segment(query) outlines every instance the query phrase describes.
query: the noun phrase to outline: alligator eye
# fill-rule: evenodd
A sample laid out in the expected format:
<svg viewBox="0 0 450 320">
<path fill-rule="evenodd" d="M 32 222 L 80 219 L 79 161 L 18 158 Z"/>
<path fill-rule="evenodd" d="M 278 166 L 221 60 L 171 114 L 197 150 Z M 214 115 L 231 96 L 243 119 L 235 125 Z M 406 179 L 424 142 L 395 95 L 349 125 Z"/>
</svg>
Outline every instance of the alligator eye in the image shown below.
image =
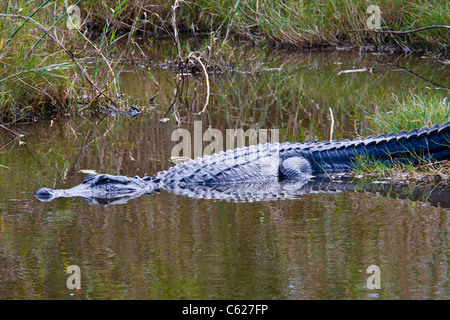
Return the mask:
<svg viewBox="0 0 450 320">
<path fill-rule="evenodd" d="M 97 183 L 105 183 L 109 182 L 109 177 L 107 176 L 102 176 L 104 175 L 100 176 L 99 177 L 97 181 Z"/>
</svg>

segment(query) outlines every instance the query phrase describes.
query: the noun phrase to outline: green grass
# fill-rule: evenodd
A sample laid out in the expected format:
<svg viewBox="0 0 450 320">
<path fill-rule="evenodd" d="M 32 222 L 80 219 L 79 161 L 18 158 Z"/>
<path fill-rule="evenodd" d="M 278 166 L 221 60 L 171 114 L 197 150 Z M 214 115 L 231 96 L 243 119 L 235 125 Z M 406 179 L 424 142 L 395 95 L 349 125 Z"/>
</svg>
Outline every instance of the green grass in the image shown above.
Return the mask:
<svg viewBox="0 0 450 320">
<path fill-rule="evenodd" d="M 34 1 L 5 1 L 0 4 L 0 94 L 2 99 L 0 103 L 0 119 L 8 122 L 27 121 L 50 116 L 60 113 L 75 112 L 87 106 L 97 107 L 102 104 L 115 108 L 121 106 L 118 98 L 117 67 L 107 60 L 116 50 L 113 43 L 117 37 L 114 29 L 109 23 L 104 26 L 105 34 L 93 40 L 89 38 L 79 30 L 67 28 L 67 9 L 62 1 L 47 0 L 42 2 Z M 73 3 L 81 4 L 81 0 Z"/>
<path fill-rule="evenodd" d="M 440 124 L 450 120 L 450 100 L 446 97 L 429 93 L 414 94 L 410 94 L 400 97 L 394 94 L 392 100 L 387 105 L 386 101 L 379 100 L 373 113 L 368 116 L 372 128 L 376 128 L 378 132 L 388 133 L 393 132 L 398 132 L 402 130 L 407 130 L 418 129 L 423 126 L 431 126 L 435 124 Z"/>
</svg>

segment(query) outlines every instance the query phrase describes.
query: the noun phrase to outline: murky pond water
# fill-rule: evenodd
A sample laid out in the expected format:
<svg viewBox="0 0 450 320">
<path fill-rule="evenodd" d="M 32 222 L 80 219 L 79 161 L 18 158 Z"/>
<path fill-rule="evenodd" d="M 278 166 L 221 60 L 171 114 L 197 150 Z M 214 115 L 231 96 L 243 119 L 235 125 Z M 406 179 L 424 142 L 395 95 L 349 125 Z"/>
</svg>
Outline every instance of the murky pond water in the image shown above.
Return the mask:
<svg viewBox="0 0 450 320">
<path fill-rule="evenodd" d="M 32 196 L 39 187 L 68 188 L 80 183 L 87 176 L 81 170 L 132 176 L 152 175 L 172 165 L 168 160 L 177 141 L 171 141 L 172 132 L 180 127 L 193 132 L 195 121 L 201 121 L 202 131 L 214 127 L 225 134 L 226 129 L 278 129 L 282 140 L 329 139 L 331 107 L 335 118 L 334 138 L 352 138 L 370 131 L 366 116 L 379 100 L 430 89 L 444 98 L 446 93 L 437 89 L 435 84 L 448 85 L 448 67 L 434 60 L 417 57 L 404 58 L 395 62 L 420 76 L 387 65 L 393 58 L 366 53 L 333 51 L 325 52 L 273 52 L 259 49 L 236 48 L 236 73 L 210 75 L 211 90 L 207 110 L 198 116 L 205 104 L 207 93 L 203 77 L 188 77 L 181 83 L 172 72 L 155 67 L 143 68 L 139 63 L 126 65 L 121 77 L 121 88 L 137 106 L 146 106 L 145 111 L 136 117 L 114 114 L 97 117 L 88 115 L 15 126 L 14 130 L 26 135 L 0 149 L 0 299 L 446 299 L 450 298 L 449 259 L 450 226 L 448 193 L 442 191 L 435 200 L 382 192 L 319 191 L 290 199 L 244 203 L 229 201 L 189 198 L 164 192 L 132 199 L 123 204 L 92 205 L 80 198 L 63 198 L 41 203 Z M 80 266 L 81 290 L 67 289 L 68 265 Z M 367 267 L 378 265 L 381 289 L 369 289 Z M 375 67 L 375 73 L 338 74 L 339 70 Z M 8 133 L 2 132 L 2 144 L 8 141 Z M 161 60 L 155 48 L 155 61 Z"/>
</svg>

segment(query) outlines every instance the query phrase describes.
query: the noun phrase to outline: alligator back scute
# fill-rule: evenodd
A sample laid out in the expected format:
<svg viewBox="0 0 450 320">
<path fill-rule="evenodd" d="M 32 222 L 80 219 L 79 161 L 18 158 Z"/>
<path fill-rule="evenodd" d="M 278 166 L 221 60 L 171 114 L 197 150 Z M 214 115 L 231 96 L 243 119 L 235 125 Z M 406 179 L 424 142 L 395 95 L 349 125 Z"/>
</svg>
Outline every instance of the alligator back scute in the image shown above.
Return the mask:
<svg viewBox="0 0 450 320">
<path fill-rule="evenodd" d="M 278 165 L 279 156 L 277 155 L 278 144 L 259 144 L 261 145 L 233 149 L 199 158 L 182 163 L 170 168 L 161 175 L 165 184 L 173 184 L 183 178 L 183 183 L 203 184 L 226 183 L 242 181 L 251 181 L 261 179 L 268 175 L 275 175 L 274 165 Z"/>
<path fill-rule="evenodd" d="M 400 145 L 398 143 L 396 134 L 392 134 L 394 135 L 388 135 L 386 139 L 386 146 L 387 156 L 394 156 L 400 151 L 399 148 Z"/>
<path fill-rule="evenodd" d="M 397 152 L 403 153 L 408 151 L 407 147 L 406 146 L 407 138 L 407 134 L 406 130 L 403 130 L 398 133 L 396 138 L 397 146 Z"/>
<path fill-rule="evenodd" d="M 429 130 L 427 126 L 425 126 L 421 128 L 418 130 L 418 135 L 419 137 L 423 135 L 428 133 L 428 129 Z"/>
<path fill-rule="evenodd" d="M 430 153 L 436 153 L 442 151 L 450 151 L 449 146 L 450 148 L 450 122 L 446 122 L 446 123 L 439 127 L 431 129 L 429 135 L 427 136 L 429 149 L 430 149 Z"/>
</svg>

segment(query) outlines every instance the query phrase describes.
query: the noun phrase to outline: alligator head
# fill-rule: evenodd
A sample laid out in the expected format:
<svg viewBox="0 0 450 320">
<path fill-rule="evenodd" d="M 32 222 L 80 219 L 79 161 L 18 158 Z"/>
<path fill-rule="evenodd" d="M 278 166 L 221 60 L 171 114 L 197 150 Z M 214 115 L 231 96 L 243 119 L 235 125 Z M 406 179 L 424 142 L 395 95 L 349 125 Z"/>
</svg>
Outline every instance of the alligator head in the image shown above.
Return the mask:
<svg viewBox="0 0 450 320">
<path fill-rule="evenodd" d="M 132 178 L 124 176 L 117 176 L 105 174 L 96 174 L 90 173 L 82 183 L 69 189 L 58 189 L 42 188 L 37 191 L 34 196 L 41 201 L 50 201 L 56 198 L 65 197 L 81 197 L 92 203 L 105 202 L 112 203 L 110 202 L 120 203 L 125 202 L 131 198 L 135 198 L 141 195 L 155 191 L 155 185 L 151 183 L 151 177 L 144 178 L 136 177 Z"/>
</svg>

